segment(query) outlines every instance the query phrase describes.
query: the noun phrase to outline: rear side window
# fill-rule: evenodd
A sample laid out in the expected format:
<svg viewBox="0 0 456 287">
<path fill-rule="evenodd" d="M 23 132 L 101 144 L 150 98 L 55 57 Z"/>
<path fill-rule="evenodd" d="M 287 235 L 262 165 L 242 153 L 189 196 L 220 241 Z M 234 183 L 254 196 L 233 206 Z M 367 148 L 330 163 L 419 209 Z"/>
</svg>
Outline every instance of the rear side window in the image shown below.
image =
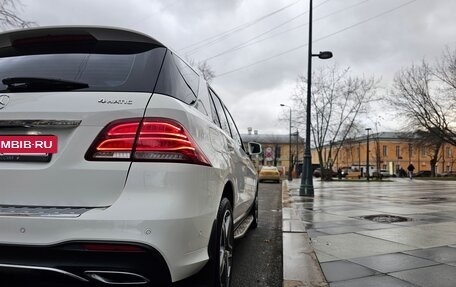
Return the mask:
<svg viewBox="0 0 456 287">
<path fill-rule="evenodd" d="M 209 100 L 210 104 L 212 120 L 217 126 L 221 128 L 221 124 L 219 118 L 217 114 L 217 110 L 216 110 L 214 101 L 213 100 L 212 95 L 211 95 Z M 209 89 L 208 90 L 209 92 Z"/>
<path fill-rule="evenodd" d="M 209 92 L 208 92 L 206 84 L 203 80 L 199 89 L 198 98 L 194 108 L 196 108 L 202 113 L 207 116 L 211 116 L 210 105 Z"/>
<path fill-rule="evenodd" d="M 232 135 L 232 137 L 238 144 L 238 145 L 242 146 L 242 142 L 241 137 L 236 126 L 234 121 L 231 115 L 224 105 L 224 107 L 230 127 Z"/>
<path fill-rule="evenodd" d="M 195 103 L 197 97 L 199 81 L 199 75 L 188 65 L 170 51 L 168 51 L 166 55 L 162 70 L 161 70 L 157 85 L 155 92 L 167 95 L 178 99 L 188 104 L 192 104 Z"/>
<path fill-rule="evenodd" d="M 144 43 L 114 42 L 105 43 L 97 41 L 88 45 L 86 43 L 77 49 L 78 43 L 74 42 L 71 46 L 49 46 L 37 45 L 35 50 L 34 45 L 27 45 L 26 50 L 22 47 L 9 47 L 0 51 L 0 92 L 29 92 L 23 84 L 21 89 L 14 89 L 1 81 L 5 79 L 19 79 L 23 78 L 52 79 L 84 83 L 86 87 L 77 90 L 90 91 L 116 91 L 153 92 L 166 50 L 165 48 Z M 34 91 L 46 91 L 46 86 L 42 85 L 37 89 L 35 81 Z"/>
<path fill-rule="evenodd" d="M 231 133 L 228 122 L 227 118 L 224 111 L 223 106 L 220 100 L 216 94 L 211 90 L 210 89 L 210 94 L 214 103 L 218 117 L 220 124 L 221 128 L 227 133 L 227 135 L 231 137 Z"/>
</svg>

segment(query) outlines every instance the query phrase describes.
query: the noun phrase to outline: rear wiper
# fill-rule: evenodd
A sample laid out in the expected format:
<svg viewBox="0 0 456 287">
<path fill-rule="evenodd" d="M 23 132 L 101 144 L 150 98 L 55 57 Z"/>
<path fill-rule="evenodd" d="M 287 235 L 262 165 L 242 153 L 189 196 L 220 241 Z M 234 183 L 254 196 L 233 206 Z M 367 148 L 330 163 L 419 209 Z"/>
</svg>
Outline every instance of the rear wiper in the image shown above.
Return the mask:
<svg viewBox="0 0 456 287">
<path fill-rule="evenodd" d="M 7 86 L 7 90 L 11 92 L 26 92 L 49 91 L 68 91 L 87 88 L 90 86 L 86 83 L 78 82 L 59 79 L 46 78 L 28 77 L 14 77 L 2 79 L 2 83 Z"/>
</svg>

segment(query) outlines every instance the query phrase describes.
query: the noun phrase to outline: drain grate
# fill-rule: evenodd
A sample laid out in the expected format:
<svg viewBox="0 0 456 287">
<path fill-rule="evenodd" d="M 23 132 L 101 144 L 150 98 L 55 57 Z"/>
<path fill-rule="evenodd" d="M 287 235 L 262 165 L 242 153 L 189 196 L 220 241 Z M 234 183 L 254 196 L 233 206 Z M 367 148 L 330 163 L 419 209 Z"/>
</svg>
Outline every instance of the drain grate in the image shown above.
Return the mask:
<svg viewBox="0 0 456 287">
<path fill-rule="evenodd" d="M 379 214 L 381 215 L 372 215 L 364 216 L 361 218 L 368 220 L 381 223 L 391 223 L 400 222 L 413 221 L 411 220 L 413 219 L 400 216 L 383 214 Z"/>
</svg>

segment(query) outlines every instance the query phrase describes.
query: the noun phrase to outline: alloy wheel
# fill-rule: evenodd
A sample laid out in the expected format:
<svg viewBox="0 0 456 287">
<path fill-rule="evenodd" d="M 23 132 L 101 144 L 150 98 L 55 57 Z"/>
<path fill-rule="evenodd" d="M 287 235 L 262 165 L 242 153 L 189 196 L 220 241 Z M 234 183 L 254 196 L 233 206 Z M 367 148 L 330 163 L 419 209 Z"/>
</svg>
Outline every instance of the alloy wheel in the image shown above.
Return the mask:
<svg viewBox="0 0 456 287">
<path fill-rule="evenodd" d="M 222 221 L 220 233 L 220 242 L 219 273 L 221 286 L 229 287 L 230 282 L 231 270 L 232 266 L 233 246 L 233 224 L 231 211 L 226 209 Z"/>
</svg>

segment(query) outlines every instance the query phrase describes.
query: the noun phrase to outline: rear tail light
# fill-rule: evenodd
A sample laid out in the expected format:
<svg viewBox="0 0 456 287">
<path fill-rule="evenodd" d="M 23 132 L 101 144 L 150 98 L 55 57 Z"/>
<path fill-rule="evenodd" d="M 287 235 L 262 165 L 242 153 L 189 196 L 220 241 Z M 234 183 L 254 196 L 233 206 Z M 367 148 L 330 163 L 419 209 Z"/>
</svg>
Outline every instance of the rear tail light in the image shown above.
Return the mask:
<svg viewBox="0 0 456 287">
<path fill-rule="evenodd" d="M 211 166 L 210 162 L 202 152 L 195 142 L 183 127 L 177 122 L 171 119 L 155 118 L 134 118 L 115 121 L 107 125 L 99 134 L 85 156 L 86 160 L 121 160 L 144 161 L 173 162 L 181 162 Z"/>
</svg>

